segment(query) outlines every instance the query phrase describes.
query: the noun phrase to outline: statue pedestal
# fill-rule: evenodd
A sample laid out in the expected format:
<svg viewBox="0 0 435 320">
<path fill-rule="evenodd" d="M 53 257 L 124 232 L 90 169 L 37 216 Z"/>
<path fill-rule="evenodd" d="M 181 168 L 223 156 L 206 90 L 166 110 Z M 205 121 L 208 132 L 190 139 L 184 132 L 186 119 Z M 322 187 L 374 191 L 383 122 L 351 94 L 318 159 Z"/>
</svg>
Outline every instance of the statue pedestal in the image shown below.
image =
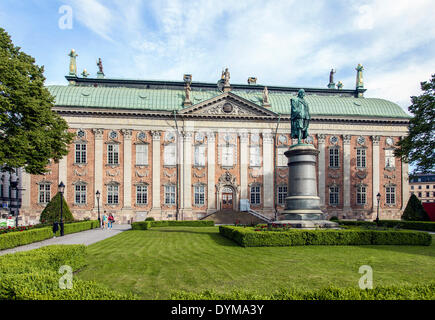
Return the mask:
<svg viewBox="0 0 435 320">
<path fill-rule="evenodd" d="M 310 144 L 297 144 L 292 146 L 284 153 L 288 160 L 289 173 L 288 178 L 288 191 L 285 200 L 284 220 L 276 221 L 272 224 L 280 225 L 284 224 L 299 228 L 337 228 L 338 224 L 330 221 L 324 220 L 323 214 L 320 208 L 320 198 L 317 192 L 317 183 L 316 164 L 319 151 Z"/>
</svg>

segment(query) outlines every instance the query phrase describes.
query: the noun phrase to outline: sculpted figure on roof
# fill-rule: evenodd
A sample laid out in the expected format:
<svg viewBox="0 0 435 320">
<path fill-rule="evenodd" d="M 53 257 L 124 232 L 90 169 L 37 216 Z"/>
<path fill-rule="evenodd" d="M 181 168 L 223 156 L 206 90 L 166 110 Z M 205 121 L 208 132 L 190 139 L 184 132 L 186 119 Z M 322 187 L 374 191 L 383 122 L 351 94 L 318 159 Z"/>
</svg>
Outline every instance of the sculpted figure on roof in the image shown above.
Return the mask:
<svg viewBox="0 0 435 320">
<path fill-rule="evenodd" d="M 308 136 L 308 130 L 310 118 L 310 115 L 308 103 L 304 98 L 306 92 L 302 89 L 300 89 L 296 98 L 291 98 L 291 138 L 298 138 L 298 144 L 300 144 L 302 139 L 306 139 Z"/>
<path fill-rule="evenodd" d="M 230 71 L 229 73 L 228 68 L 226 68 L 224 74 L 223 72 L 224 86 L 229 86 L 230 84 Z"/>
</svg>

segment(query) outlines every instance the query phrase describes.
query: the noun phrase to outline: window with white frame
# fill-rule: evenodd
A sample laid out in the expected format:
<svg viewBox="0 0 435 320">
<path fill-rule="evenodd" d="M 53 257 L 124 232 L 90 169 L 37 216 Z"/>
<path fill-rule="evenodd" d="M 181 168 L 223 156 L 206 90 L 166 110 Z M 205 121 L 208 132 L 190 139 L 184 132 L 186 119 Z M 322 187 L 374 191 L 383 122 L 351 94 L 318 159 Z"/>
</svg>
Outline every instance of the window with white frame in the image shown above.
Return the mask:
<svg viewBox="0 0 435 320">
<path fill-rule="evenodd" d="M 51 185 L 48 183 L 42 183 L 40 184 L 39 185 L 39 203 L 49 203 L 51 199 Z"/>
<path fill-rule="evenodd" d="M 176 164 L 176 145 L 174 144 L 166 144 L 164 148 L 164 165 L 171 166 L 175 166 Z"/>
<path fill-rule="evenodd" d="M 75 201 L 75 204 L 86 204 L 86 185 L 84 184 L 76 184 L 75 187 L 75 193 L 74 197 Z"/>
<path fill-rule="evenodd" d="M 395 195 L 396 191 L 396 187 L 394 186 L 387 186 L 386 189 L 386 204 L 389 205 L 394 205 L 396 201 L 396 197 Z"/>
<path fill-rule="evenodd" d="M 84 143 L 76 143 L 75 146 L 75 163 L 81 164 L 85 164 L 87 160 L 86 157 L 86 153 L 87 145 Z"/>
<path fill-rule="evenodd" d="M 117 185 L 111 184 L 107 186 L 107 203 L 110 204 L 118 204 L 119 198 L 119 186 Z"/>
<path fill-rule="evenodd" d="M 205 203 L 205 186 L 204 184 L 194 185 L 194 204 L 197 205 L 204 205 Z"/>
<path fill-rule="evenodd" d="M 394 149 L 388 149 L 386 150 L 385 151 L 385 167 L 388 168 L 394 168 L 395 166 L 395 160 L 394 153 Z"/>
<path fill-rule="evenodd" d="M 339 205 L 339 187 L 335 185 L 329 187 L 329 203 L 331 206 L 335 206 Z"/>
<path fill-rule="evenodd" d="M 331 148 L 329 148 L 329 167 L 335 168 L 339 168 L 339 148 L 333 147 Z"/>
<path fill-rule="evenodd" d="M 363 148 L 357 148 L 356 160 L 356 164 L 357 168 L 365 168 L 366 166 L 366 150 Z"/>
<path fill-rule="evenodd" d="M 287 185 L 281 185 L 277 186 L 277 201 L 278 205 L 285 205 L 285 199 L 287 196 Z"/>
<path fill-rule="evenodd" d="M 366 197 L 367 187 L 363 185 L 359 185 L 358 187 L 357 185 L 357 197 L 356 201 L 357 205 L 365 205 L 366 203 Z"/>
<path fill-rule="evenodd" d="M 205 166 L 205 146 L 203 145 L 196 145 L 194 148 L 194 165 L 197 166 Z"/>
<path fill-rule="evenodd" d="M 147 185 L 137 185 L 136 188 L 136 204 L 142 205 L 147 204 L 148 196 L 148 189 Z"/>
<path fill-rule="evenodd" d="M 164 196 L 165 194 L 165 198 L 164 200 L 166 205 L 174 205 L 176 200 L 176 190 L 175 185 L 169 184 L 171 185 L 165 185 L 164 187 L 165 191 Z"/>
<path fill-rule="evenodd" d="M 136 165 L 148 165 L 148 145 L 146 144 L 137 144 L 136 147 Z"/>
<path fill-rule="evenodd" d="M 119 145 L 117 144 L 108 144 L 108 164 L 111 165 L 115 164 L 119 164 Z"/>
<path fill-rule="evenodd" d="M 256 145 L 250 147 L 250 166 L 253 167 L 257 167 L 261 165 L 260 150 L 260 146 Z"/>
<path fill-rule="evenodd" d="M 280 167 L 286 167 L 287 165 L 288 160 L 284 153 L 288 149 L 286 148 L 277 148 L 277 166 Z"/>
<path fill-rule="evenodd" d="M 261 202 L 261 188 L 259 185 L 255 185 L 250 187 L 250 203 L 254 205 L 259 205 Z"/>
<path fill-rule="evenodd" d="M 223 146 L 221 147 L 222 157 L 222 166 L 227 167 L 232 167 L 234 164 L 234 147 L 231 145 L 227 145 L 229 146 Z"/>
</svg>

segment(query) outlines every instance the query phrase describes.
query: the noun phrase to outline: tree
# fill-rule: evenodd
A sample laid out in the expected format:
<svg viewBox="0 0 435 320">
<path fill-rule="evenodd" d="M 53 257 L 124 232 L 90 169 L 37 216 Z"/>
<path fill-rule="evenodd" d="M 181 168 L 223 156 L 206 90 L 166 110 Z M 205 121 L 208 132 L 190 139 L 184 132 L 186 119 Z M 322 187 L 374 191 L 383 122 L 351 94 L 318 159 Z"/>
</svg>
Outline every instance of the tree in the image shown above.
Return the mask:
<svg viewBox="0 0 435 320">
<path fill-rule="evenodd" d="M 68 153 L 68 146 L 72 141 L 73 135 L 67 132 L 68 126 L 65 120 L 53 111 L 54 99 L 44 85 L 45 78 L 43 74 L 44 68 L 35 64 L 35 59 L 23 52 L 13 44 L 10 37 L 4 29 L 0 28 L 0 162 L 3 166 L 3 171 L 13 171 L 13 168 L 23 167 L 30 174 L 41 174 L 45 172 L 51 158 L 56 162 Z"/>
<path fill-rule="evenodd" d="M 409 135 L 397 143 L 398 148 L 395 151 L 395 156 L 401 157 L 403 161 L 412 163 L 416 165 L 414 172 L 430 173 L 435 167 L 435 73 L 432 78 L 428 83 L 427 81 L 421 82 L 421 88 L 423 92 L 420 96 L 411 96 L 412 105 L 407 108 L 414 116 L 410 121 L 408 127 L 409 131 Z"/>
<path fill-rule="evenodd" d="M 60 222 L 60 203 L 61 195 L 59 191 L 50 201 L 46 206 L 42 212 L 40 216 L 40 222 L 47 223 Z M 64 198 L 62 197 L 63 201 L 62 210 L 62 217 L 64 222 L 70 222 L 74 221 L 73 216 Z"/>
<path fill-rule="evenodd" d="M 413 221 L 429 221 L 430 219 L 421 202 L 414 194 L 412 194 L 404 211 L 402 216 L 402 220 Z"/>
</svg>

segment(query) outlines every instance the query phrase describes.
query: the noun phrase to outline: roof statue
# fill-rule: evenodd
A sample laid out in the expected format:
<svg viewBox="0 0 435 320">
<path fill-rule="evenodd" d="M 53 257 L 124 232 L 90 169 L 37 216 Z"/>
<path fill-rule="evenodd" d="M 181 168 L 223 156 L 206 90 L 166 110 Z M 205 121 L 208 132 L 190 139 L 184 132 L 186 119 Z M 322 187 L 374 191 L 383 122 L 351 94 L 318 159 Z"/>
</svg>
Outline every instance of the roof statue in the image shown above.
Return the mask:
<svg viewBox="0 0 435 320">
<path fill-rule="evenodd" d="M 69 74 L 70 75 L 75 76 L 77 75 L 77 71 L 76 58 L 78 55 L 73 48 L 72 50 L 71 48 L 71 52 L 67 55 L 70 56 Z"/>
<path fill-rule="evenodd" d="M 308 138 L 308 130 L 310 118 L 310 114 L 309 109 L 308 102 L 304 99 L 305 93 L 304 89 L 300 89 L 296 98 L 291 98 L 291 138 L 298 138 L 298 144 L 301 144 L 301 140 Z"/>
<path fill-rule="evenodd" d="M 270 105 L 269 100 L 269 93 L 267 87 L 268 86 L 264 87 L 263 94 L 263 105 Z"/>
<path fill-rule="evenodd" d="M 186 81 L 185 92 L 185 98 L 183 104 L 184 105 L 191 105 L 192 103 L 190 99 L 191 93 L 191 89 L 190 82 Z"/>
<path fill-rule="evenodd" d="M 89 74 L 85 68 L 81 74 L 84 78 L 87 78 Z"/>
<path fill-rule="evenodd" d="M 229 73 L 228 68 L 226 68 L 224 74 L 223 72 L 224 86 L 229 86 L 230 84 L 230 71 Z"/>
<path fill-rule="evenodd" d="M 336 71 L 337 70 L 331 69 L 330 73 L 329 80 L 328 88 L 335 88 L 334 77 L 334 73 L 335 75 Z"/>
<path fill-rule="evenodd" d="M 362 72 L 364 69 L 364 68 L 361 64 L 357 64 L 359 65 L 356 68 L 357 72 L 356 81 L 356 88 L 363 88 L 364 86 L 363 81 L 363 77 Z"/>
<path fill-rule="evenodd" d="M 343 84 L 340 80 L 337 84 L 337 89 L 340 90 L 343 88 Z"/>
<path fill-rule="evenodd" d="M 97 73 L 97 77 L 100 78 L 104 77 L 103 66 L 101 58 L 99 58 L 96 63 L 98 67 L 99 71 Z"/>
</svg>

